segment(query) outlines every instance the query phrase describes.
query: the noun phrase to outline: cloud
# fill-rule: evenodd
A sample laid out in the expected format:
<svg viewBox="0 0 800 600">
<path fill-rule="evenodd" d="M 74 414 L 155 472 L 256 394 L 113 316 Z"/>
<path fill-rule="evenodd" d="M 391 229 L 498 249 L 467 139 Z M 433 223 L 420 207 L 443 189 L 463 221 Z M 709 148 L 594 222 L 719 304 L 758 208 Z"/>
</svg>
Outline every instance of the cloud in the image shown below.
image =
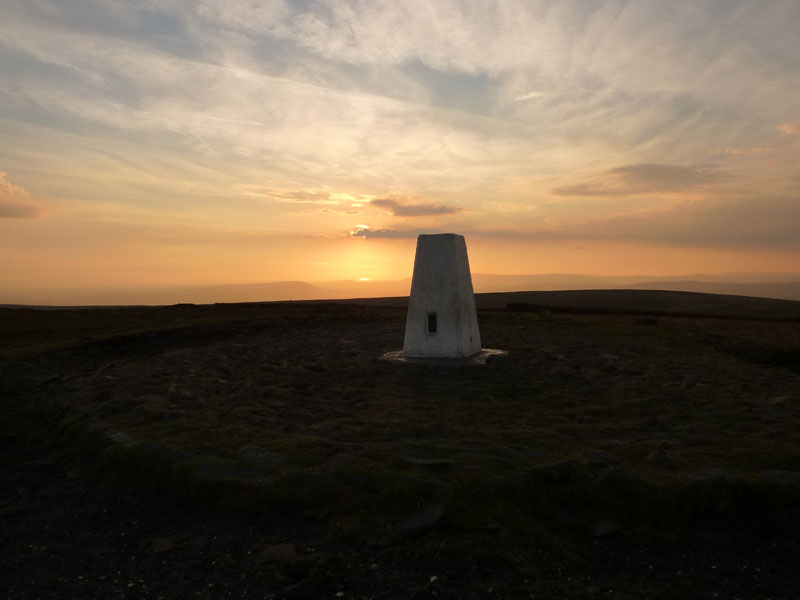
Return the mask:
<svg viewBox="0 0 800 600">
<path fill-rule="evenodd" d="M 777 126 L 778 130 L 787 135 L 800 135 L 800 122 L 795 122 L 785 123 Z"/>
<path fill-rule="evenodd" d="M 336 205 L 341 204 L 339 200 L 332 197 L 332 193 L 325 191 L 297 190 L 284 190 L 256 185 L 245 184 L 236 186 L 235 191 L 240 194 L 248 196 L 265 198 L 279 202 L 320 205 Z"/>
<path fill-rule="evenodd" d="M 385 229 L 371 229 L 367 227 L 360 227 L 348 233 L 351 237 L 374 238 L 405 239 L 413 239 L 422 234 L 438 233 L 436 230 L 407 230 Z"/>
<path fill-rule="evenodd" d="M 611 239 L 680 246 L 746 248 L 787 248 L 800 249 L 800 199 L 795 195 L 783 195 L 716 199 L 682 203 L 669 210 L 655 213 L 617 217 L 576 227 L 574 233 L 578 235 L 585 234 Z"/>
<path fill-rule="evenodd" d="M 800 250 L 800 198 L 795 195 L 751 196 L 735 198 L 720 198 L 680 203 L 670 209 L 594 220 L 566 225 L 557 228 L 502 230 L 478 230 L 467 232 L 471 236 L 488 238 L 525 239 L 533 241 L 554 240 L 620 242 L 681 247 L 747 249 L 783 249 Z"/>
<path fill-rule="evenodd" d="M 519 102 L 531 99 L 536 99 L 541 98 L 546 96 L 546 94 L 542 92 L 534 90 L 520 95 L 512 99 L 514 100 L 512 101 Z"/>
<path fill-rule="evenodd" d="M 399 217 L 411 217 L 439 215 L 455 213 L 463 209 L 455 207 L 425 203 L 418 203 L 406 204 L 393 199 L 373 199 L 370 204 L 384 209 Z"/>
<path fill-rule="evenodd" d="M 595 219 L 554 227 L 532 228 L 523 226 L 503 229 L 457 229 L 459 233 L 471 238 L 506 240 L 589 242 L 629 243 L 689 248 L 715 248 L 761 250 L 800 250 L 800 197 L 796 194 L 714 198 L 697 201 L 685 201 L 665 210 Z M 360 225 L 349 234 L 353 237 L 402 239 L 415 238 L 420 234 L 440 233 L 443 229 L 372 229 L 365 225 Z"/>
<path fill-rule="evenodd" d="M 739 148 L 727 147 L 723 150 L 716 152 L 717 153 L 723 153 L 733 155 L 746 155 L 759 154 L 773 152 L 776 150 L 773 146 L 755 146 L 747 148 Z"/>
<path fill-rule="evenodd" d="M 697 165 L 687 166 L 643 163 L 622 166 L 605 171 L 588 182 L 567 186 L 552 188 L 551 193 L 558 196 L 622 196 L 643 193 L 658 192 L 679 193 L 692 191 L 709 184 L 729 179 L 731 175 L 717 165 Z"/>
<path fill-rule="evenodd" d="M 32 218 L 38 216 L 39 212 L 38 207 L 30 203 L 30 195 L 23 187 L 13 184 L 5 179 L 6 173 L 0 171 L 0 218 Z"/>
</svg>

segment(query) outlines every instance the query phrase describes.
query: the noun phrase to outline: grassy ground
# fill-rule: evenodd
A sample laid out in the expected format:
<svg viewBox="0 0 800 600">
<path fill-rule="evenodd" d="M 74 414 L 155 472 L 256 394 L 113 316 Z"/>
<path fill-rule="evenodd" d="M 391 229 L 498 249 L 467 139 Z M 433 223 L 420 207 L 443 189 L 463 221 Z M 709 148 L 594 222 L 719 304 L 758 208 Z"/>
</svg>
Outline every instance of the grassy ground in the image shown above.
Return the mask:
<svg viewBox="0 0 800 600">
<path fill-rule="evenodd" d="M 227 506 L 249 511 L 293 510 L 322 519 L 346 538 L 377 548 L 413 538 L 420 548 L 441 539 L 424 537 L 429 530 L 448 531 L 448 551 L 507 556 L 527 565 L 531 538 L 549 553 L 585 562 L 593 551 L 586 540 L 630 534 L 658 543 L 717 520 L 726 527 L 797 527 L 800 460 L 800 326 L 799 322 L 575 313 L 482 311 L 479 317 L 484 347 L 506 349 L 509 355 L 479 367 L 455 369 L 389 364 L 378 357 L 402 346 L 405 312 L 391 307 L 274 304 L 5 313 L 2 364 L 6 413 L 12 405 L 21 416 L 37 414 L 38 428 L 103 452 L 91 462 L 107 475 L 117 473 L 120 484 L 167 490 L 185 500 L 209 494 Z"/>
</svg>

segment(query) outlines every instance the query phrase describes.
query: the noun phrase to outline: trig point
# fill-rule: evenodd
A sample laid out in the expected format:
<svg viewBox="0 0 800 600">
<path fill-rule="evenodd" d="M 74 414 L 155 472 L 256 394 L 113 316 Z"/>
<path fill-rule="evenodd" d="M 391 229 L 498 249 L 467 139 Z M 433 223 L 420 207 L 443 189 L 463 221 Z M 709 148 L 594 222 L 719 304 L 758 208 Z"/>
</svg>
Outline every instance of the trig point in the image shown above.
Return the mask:
<svg viewBox="0 0 800 600">
<path fill-rule="evenodd" d="M 445 234 L 422 235 L 418 237 L 406 324 L 404 350 L 384 353 L 382 359 L 398 364 L 408 363 L 438 366 L 473 366 L 486 364 L 488 358 L 507 355 L 504 350 L 482 349 L 472 282 L 465 240 L 460 234 Z"/>
<path fill-rule="evenodd" d="M 481 342 L 466 244 L 463 235 L 448 234 L 422 235 L 418 237 L 406 324 L 404 348 L 404 356 L 412 358 L 465 358 L 481 352 Z"/>
</svg>

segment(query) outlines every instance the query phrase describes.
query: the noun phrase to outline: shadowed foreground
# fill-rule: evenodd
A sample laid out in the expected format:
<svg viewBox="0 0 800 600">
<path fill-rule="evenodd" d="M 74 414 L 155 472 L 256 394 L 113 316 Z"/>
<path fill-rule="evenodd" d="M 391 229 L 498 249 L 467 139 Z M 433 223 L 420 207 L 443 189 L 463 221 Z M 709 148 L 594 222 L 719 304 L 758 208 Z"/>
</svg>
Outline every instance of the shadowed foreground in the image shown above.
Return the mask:
<svg viewBox="0 0 800 600">
<path fill-rule="evenodd" d="M 479 317 L 484 346 L 509 350 L 509 355 L 478 368 L 444 370 L 382 362 L 377 357 L 403 344 L 403 309 L 336 304 L 267 304 L 61 311 L 4 311 L 3 415 L 3 560 L 10 597 L 124 593 L 127 597 L 172 596 L 181 593 L 266 597 L 484 597 L 490 588 L 497 597 L 792 597 L 796 587 L 797 535 L 800 518 L 800 322 L 748 320 L 543 311 L 529 304 L 512 311 L 482 311 Z"/>
</svg>

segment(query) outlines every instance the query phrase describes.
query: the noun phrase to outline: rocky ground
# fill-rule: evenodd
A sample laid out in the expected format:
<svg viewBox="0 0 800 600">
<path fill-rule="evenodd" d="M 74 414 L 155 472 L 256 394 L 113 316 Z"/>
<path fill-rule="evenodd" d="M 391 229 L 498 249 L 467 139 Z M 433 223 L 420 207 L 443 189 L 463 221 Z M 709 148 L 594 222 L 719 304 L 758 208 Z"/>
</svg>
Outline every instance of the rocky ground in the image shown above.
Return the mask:
<svg viewBox="0 0 800 600">
<path fill-rule="evenodd" d="M 454 370 L 385 363 L 376 358 L 402 343 L 403 312 L 386 307 L 257 305 L 248 307 L 149 309 L 137 314 L 74 315 L 39 323 L 51 332 L 21 352 L 8 347 L 2 362 L 2 490 L 0 498 L 0 555 L 6 597 L 255 597 L 342 598 L 604 597 L 793 598 L 800 590 L 798 538 L 800 381 L 797 369 L 798 322 L 785 322 L 486 311 L 480 317 L 485 346 L 509 350 L 509 355 L 481 367 Z"/>
</svg>

